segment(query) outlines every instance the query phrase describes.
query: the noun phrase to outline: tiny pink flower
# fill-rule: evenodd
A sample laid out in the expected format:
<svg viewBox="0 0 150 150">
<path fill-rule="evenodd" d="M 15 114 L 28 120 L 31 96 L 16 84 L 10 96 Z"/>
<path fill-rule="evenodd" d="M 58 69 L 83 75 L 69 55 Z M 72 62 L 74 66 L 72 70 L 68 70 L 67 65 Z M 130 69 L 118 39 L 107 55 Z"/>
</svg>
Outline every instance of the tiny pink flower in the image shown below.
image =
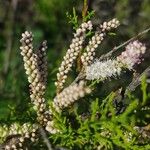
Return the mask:
<svg viewBox="0 0 150 150">
<path fill-rule="evenodd" d="M 125 51 L 121 53 L 121 55 L 117 57 L 117 60 L 122 63 L 125 67 L 131 70 L 133 69 L 134 65 L 142 63 L 141 62 L 141 56 L 145 53 L 146 49 L 145 45 L 144 45 L 140 42 L 136 40 L 137 41 L 134 41 L 130 43 L 126 46 L 126 50 Z"/>
</svg>

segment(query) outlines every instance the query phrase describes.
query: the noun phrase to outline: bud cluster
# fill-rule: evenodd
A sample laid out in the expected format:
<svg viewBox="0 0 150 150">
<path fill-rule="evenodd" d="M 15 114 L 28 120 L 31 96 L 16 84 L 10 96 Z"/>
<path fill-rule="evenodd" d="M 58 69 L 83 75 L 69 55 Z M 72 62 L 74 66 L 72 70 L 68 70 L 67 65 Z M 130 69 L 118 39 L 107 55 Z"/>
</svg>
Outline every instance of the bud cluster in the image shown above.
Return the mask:
<svg viewBox="0 0 150 150">
<path fill-rule="evenodd" d="M 36 133 L 38 129 L 38 125 L 34 124 L 26 123 L 22 125 L 17 124 L 19 123 L 15 123 L 10 126 L 9 127 L 5 125 L 1 127 L 0 126 L 1 141 L 7 140 L 5 139 L 10 136 L 12 137 L 13 136 L 17 136 L 17 140 L 16 138 L 13 142 L 13 140 L 8 144 L 6 144 L 5 148 L 6 150 L 10 150 L 12 149 L 17 150 L 19 148 L 23 148 L 23 145 L 24 141 L 29 139 L 33 142 L 36 141 L 37 137 L 36 138 Z"/>
<path fill-rule="evenodd" d="M 42 79 L 42 81 L 46 86 L 47 81 L 47 77 L 48 73 L 47 69 L 48 69 L 47 59 L 47 55 L 46 51 L 47 47 L 47 41 L 43 41 L 39 48 L 37 49 L 36 54 L 38 57 L 37 58 L 38 60 L 37 61 L 39 68 Z"/>
<path fill-rule="evenodd" d="M 49 133 L 54 134 L 61 132 L 56 128 L 55 129 L 54 122 L 55 121 L 48 121 L 46 127 L 45 128 Z"/>
<path fill-rule="evenodd" d="M 47 108 L 47 106 L 44 98 L 39 98 L 33 101 L 32 99 L 33 102 L 32 102 L 34 105 L 33 109 L 34 108 L 36 110 L 38 122 L 44 126 L 46 125 L 48 120 L 51 119 L 51 115 Z"/>
<path fill-rule="evenodd" d="M 91 90 L 87 87 L 85 87 L 85 85 L 84 81 L 80 81 L 79 84 L 75 83 L 76 84 L 70 85 L 70 86 L 66 88 L 54 98 L 54 105 L 57 109 L 57 107 L 61 109 L 65 108 L 69 106 L 75 102 L 76 101 L 85 96 L 85 94 L 87 94 L 91 92 Z"/>
<path fill-rule="evenodd" d="M 102 24 L 100 26 L 101 31 L 104 32 L 109 31 L 116 28 L 120 25 L 119 21 L 115 18 L 107 22 L 105 22 Z"/>
<path fill-rule="evenodd" d="M 104 35 L 104 33 L 96 32 L 95 34 L 89 42 L 89 43 L 86 48 L 86 51 L 82 54 L 81 59 L 83 65 L 86 66 L 90 64 L 91 64 L 91 63 L 93 60 L 95 55 L 95 51 L 99 44 L 103 41 L 105 33 Z"/>
<path fill-rule="evenodd" d="M 45 57 L 42 55 L 45 53 L 40 53 L 40 57 L 36 54 L 33 53 L 33 47 L 32 42 L 33 38 L 32 37 L 32 33 L 27 31 L 26 32 L 22 34 L 22 39 L 20 40 L 22 45 L 20 48 L 21 50 L 21 55 L 23 56 L 25 71 L 26 69 L 26 73 L 28 76 L 28 80 L 30 84 L 30 86 L 32 93 L 37 93 L 37 91 L 41 91 L 37 94 L 40 96 L 42 96 L 44 94 L 45 90 L 45 79 L 42 75 L 43 71 L 44 73 L 43 66 L 44 64 L 41 65 L 41 63 L 39 64 L 38 60 Z M 46 48 L 44 44 L 42 47 L 42 49 L 44 49 Z M 39 55 L 39 50 L 38 53 Z"/>
<path fill-rule="evenodd" d="M 119 26 L 119 22 L 118 20 L 114 18 L 115 19 L 110 20 L 109 22 L 105 22 L 101 25 L 100 26 L 99 32 L 98 30 L 95 34 L 94 36 L 93 34 L 93 36 L 89 42 L 89 43 L 85 49 L 86 50 L 81 57 L 82 64 L 85 66 L 89 65 L 91 64 L 93 60 L 95 55 L 95 51 L 99 44 L 101 44 L 102 40 L 103 41 L 105 34 L 106 36 L 106 31 L 111 31 L 109 30 L 114 29 L 118 27 Z"/>
<path fill-rule="evenodd" d="M 20 40 L 22 45 L 20 48 L 21 50 L 21 55 L 23 56 L 25 71 L 26 69 L 26 73 L 28 76 L 28 80 L 30 84 L 29 86 L 30 88 L 30 97 L 35 109 L 36 109 L 37 113 L 38 119 L 41 124 L 46 124 L 44 123 L 48 121 L 49 115 L 46 110 L 46 105 L 45 100 L 43 97 L 45 93 L 47 77 L 47 67 L 46 54 L 46 50 L 47 46 L 46 45 L 46 41 L 44 41 L 36 52 L 35 54 L 33 51 L 33 44 L 32 46 L 33 37 L 31 32 L 26 31 L 26 32 L 22 34 L 22 39 Z"/>
<path fill-rule="evenodd" d="M 66 56 L 65 54 L 64 59 L 61 64 L 61 65 L 58 70 L 60 71 L 57 74 L 57 81 L 55 83 L 56 87 L 57 85 L 57 89 L 59 92 L 62 88 L 63 90 L 63 86 L 67 78 L 67 75 L 73 65 L 73 64 L 79 53 L 82 49 L 82 45 L 84 41 L 86 31 L 92 29 L 92 25 L 91 21 L 89 21 L 86 23 L 81 24 L 81 26 L 77 29 L 75 35 L 74 33 L 74 38 L 72 40 L 70 47 L 67 51 Z"/>
</svg>

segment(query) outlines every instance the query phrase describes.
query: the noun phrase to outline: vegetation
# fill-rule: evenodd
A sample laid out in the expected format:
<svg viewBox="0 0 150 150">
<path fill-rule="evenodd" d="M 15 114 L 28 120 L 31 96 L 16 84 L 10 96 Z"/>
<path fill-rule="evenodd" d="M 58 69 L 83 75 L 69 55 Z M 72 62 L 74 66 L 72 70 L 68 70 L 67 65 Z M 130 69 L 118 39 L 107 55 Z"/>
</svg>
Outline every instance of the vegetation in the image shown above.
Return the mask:
<svg viewBox="0 0 150 150">
<path fill-rule="evenodd" d="M 85 1 L 53 0 L 49 1 L 43 0 L 32 1 L 32 0 L 13 0 L 9 1 L 0 1 L 0 10 L 0 45 L 0 145 L 0 149 L 68 149 L 103 150 L 142 149 L 140 150 L 150 149 L 150 92 L 149 81 L 150 69 L 149 64 L 149 25 L 150 21 L 148 15 L 150 11 L 148 0 L 139 0 L 97 1 Z M 46 39 L 47 41 L 41 42 L 41 39 Z M 27 75 L 27 80 L 24 72 L 24 68 Z M 70 41 L 73 31 L 73 39 Z"/>
</svg>

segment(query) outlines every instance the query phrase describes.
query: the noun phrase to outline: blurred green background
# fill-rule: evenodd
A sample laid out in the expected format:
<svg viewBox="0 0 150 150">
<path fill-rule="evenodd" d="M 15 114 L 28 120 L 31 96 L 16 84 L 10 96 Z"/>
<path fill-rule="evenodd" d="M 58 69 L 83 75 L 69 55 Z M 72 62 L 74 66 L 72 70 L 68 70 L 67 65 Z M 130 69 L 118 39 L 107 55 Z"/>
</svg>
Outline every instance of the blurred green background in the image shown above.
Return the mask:
<svg viewBox="0 0 150 150">
<path fill-rule="evenodd" d="M 22 112 L 27 110 L 28 107 L 27 102 L 29 102 L 29 97 L 28 84 L 26 76 L 24 72 L 22 58 L 20 54 L 20 43 L 21 33 L 27 30 L 33 31 L 34 37 L 34 44 L 36 49 L 41 41 L 45 39 L 48 41 L 48 68 L 49 72 L 47 93 L 46 95 L 47 99 L 52 99 L 55 94 L 55 89 L 54 82 L 56 78 L 57 69 L 70 42 L 72 37 L 72 25 L 68 23 L 69 21 L 65 14 L 68 12 L 71 14 L 74 6 L 76 10 L 80 24 L 82 20 L 82 14 L 83 0 L 0 0 L 0 120 L 3 121 L 7 120 L 12 114 L 17 112 L 21 116 Z M 89 10 L 95 10 L 95 15 L 92 19 L 95 26 L 104 21 L 111 19 L 115 17 L 119 19 L 122 25 L 116 31 L 117 36 L 110 36 L 106 39 L 98 50 L 97 58 L 101 54 L 105 53 L 112 49 L 115 46 L 120 44 L 125 41 L 134 36 L 139 32 L 142 31 L 150 26 L 150 0 L 89 0 Z M 149 59 L 150 51 L 147 51 L 145 58 L 145 63 L 144 63 L 138 67 L 139 72 L 142 72 L 150 63 Z M 145 43 L 148 48 L 150 45 L 149 38 L 150 40 L 150 34 L 146 33 L 140 40 Z M 106 86 L 112 87 L 117 86 L 118 82 L 114 81 L 115 84 L 106 84 Z M 128 74 L 121 82 L 127 82 Z"/>
</svg>

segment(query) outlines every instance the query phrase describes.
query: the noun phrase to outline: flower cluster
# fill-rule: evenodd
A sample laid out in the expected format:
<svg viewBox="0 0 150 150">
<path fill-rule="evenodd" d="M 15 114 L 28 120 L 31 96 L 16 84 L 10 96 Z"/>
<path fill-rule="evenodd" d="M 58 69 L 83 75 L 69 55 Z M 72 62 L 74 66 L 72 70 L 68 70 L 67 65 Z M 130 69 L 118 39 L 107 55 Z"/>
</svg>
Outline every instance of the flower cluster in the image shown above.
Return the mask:
<svg viewBox="0 0 150 150">
<path fill-rule="evenodd" d="M 23 147 L 23 143 L 24 141 L 29 139 L 33 142 L 37 139 L 36 134 L 36 133 L 38 129 L 38 125 L 35 124 L 25 123 L 24 124 L 20 126 L 18 123 L 15 123 L 10 126 L 9 127 L 5 125 L 1 127 L 0 126 L 0 131 L 1 137 L 0 141 L 2 141 L 7 140 L 4 138 L 11 136 L 16 136 L 18 137 L 17 140 L 11 141 L 11 144 L 6 144 L 5 149 L 7 150 L 21 148 Z"/>
<path fill-rule="evenodd" d="M 31 100 L 34 105 L 34 107 L 37 112 L 37 118 L 42 125 L 46 123 L 48 121 L 49 115 L 48 111 L 46 111 L 46 107 L 45 100 L 43 97 L 45 93 L 47 76 L 47 70 L 46 51 L 47 46 L 46 45 L 46 41 L 44 41 L 36 52 L 35 54 L 33 51 L 33 47 L 32 43 L 33 37 L 31 32 L 26 31 L 26 32 L 22 34 L 22 39 L 20 40 L 22 45 L 20 48 L 21 50 L 21 55 L 23 56 L 25 71 L 26 69 L 26 73 L 28 76 L 28 80 L 30 84 L 29 86 L 30 88 L 30 96 Z"/>
<path fill-rule="evenodd" d="M 89 43 L 86 48 L 86 50 L 81 57 L 82 64 L 85 66 L 86 66 L 91 63 L 94 58 L 95 54 L 95 50 L 102 41 L 103 41 L 104 37 L 104 33 L 96 32 L 95 34 L 89 42 Z"/>
<path fill-rule="evenodd" d="M 119 76 L 121 72 L 121 68 L 117 61 L 115 60 L 113 60 L 109 59 L 111 60 L 101 61 L 97 60 L 92 64 L 91 65 L 86 67 L 86 79 L 89 80 L 93 80 L 95 79 L 102 80 L 102 81 L 106 79 L 115 76 L 113 77 L 118 76 Z"/>
<path fill-rule="evenodd" d="M 94 59 L 96 49 L 103 40 L 107 32 L 118 27 L 120 22 L 116 19 L 113 19 L 108 22 L 104 22 L 95 33 L 91 38 L 86 46 L 83 46 L 83 42 L 85 41 L 87 30 L 92 31 L 92 25 L 91 21 L 86 22 L 81 24 L 81 26 L 77 29 L 73 39 L 69 48 L 58 70 L 57 76 L 57 80 L 55 83 L 57 90 L 56 95 L 53 100 L 52 104 L 55 110 L 59 113 L 65 108 L 67 108 L 83 97 L 87 94 L 91 93 L 91 89 L 86 86 L 86 80 L 93 80 L 97 79 L 103 81 L 108 78 L 119 76 L 124 68 L 127 69 L 132 70 L 135 65 L 141 63 L 141 57 L 145 52 L 146 48 L 143 44 L 138 41 L 133 41 L 127 45 L 125 51 L 120 54 L 116 59 L 108 59 L 103 61 L 95 60 L 93 64 L 91 64 Z M 33 39 L 33 36 L 31 32 L 25 31 L 22 35 L 22 39 L 20 40 L 22 45 L 20 48 L 21 50 L 21 55 L 23 56 L 24 66 L 28 78 L 30 90 L 30 96 L 33 107 L 36 111 L 37 115 L 37 124 L 33 124 L 27 123 L 23 124 L 22 126 L 16 123 L 9 126 L 5 126 L 0 127 L 0 132 L 1 136 L 0 141 L 1 142 L 7 141 L 7 137 L 15 136 L 15 140 L 11 139 L 5 147 L 6 150 L 15 149 L 24 149 L 23 142 L 29 139 L 33 142 L 36 141 L 37 136 L 39 136 L 37 132 L 39 128 L 39 124 L 43 126 L 45 130 L 52 134 L 61 133 L 61 130 L 57 129 L 55 126 L 53 109 L 49 109 L 44 98 L 46 87 L 48 70 L 47 72 L 47 63 L 46 52 L 47 46 L 46 41 L 42 42 L 39 48 L 34 52 L 32 43 Z M 77 57 L 82 61 L 82 65 L 81 71 L 77 77 L 70 86 L 64 88 L 64 86 L 67 76 L 73 65 Z M 100 134 L 103 136 L 110 136 L 110 133 L 105 131 Z M 83 51 L 85 47 L 85 51 Z"/>
<path fill-rule="evenodd" d="M 87 87 L 85 87 L 85 85 L 84 81 L 80 81 L 79 84 L 75 83 L 76 84 L 71 85 L 63 90 L 63 91 L 54 98 L 54 105 L 57 109 L 57 107 L 61 109 L 65 108 L 69 106 L 79 99 L 80 98 L 84 97 L 86 93 L 87 94 L 91 92 L 91 90 Z"/>
<path fill-rule="evenodd" d="M 105 22 L 102 24 L 100 26 L 102 32 L 109 31 L 112 29 L 113 29 L 117 28 L 120 24 L 119 21 L 115 18 L 107 22 Z"/>
<path fill-rule="evenodd" d="M 93 36 L 89 42 L 89 43 L 85 49 L 87 50 L 82 54 L 81 59 L 82 62 L 84 66 L 90 65 L 91 64 L 93 60 L 95 55 L 95 51 L 99 44 L 101 44 L 102 40 L 103 41 L 105 34 L 106 36 L 106 31 L 108 31 L 112 29 L 117 28 L 119 26 L 119 22 L 118 20 L 114 18 L 115 19 L 113 19 L 108 22 L 104 22 L 101 26 L 100 24 L 100 28 L 99 31 L 96 32 L 94 36 Z"/>
<path fill-rule="evenodd" d="M 42 79 L 42 81 L 44 84 L 45 86 L 47 82 L 47 77 L 48 73 L 47 68 L 48 70 L 47 61 L 47 55 L 46 51 L 47 47 L 47 41 L 43 41 L 39 48 L 37 49 L 36 54 L 38 56 L 37 60 L 38 59 L 37 61 L 39 68 Z"/>
<path fill-rule="evenodd" d="M 45 128 L 49 133 L 54 134 L 61 132 L 54 126 L 54 121 L 48 121 L 46 127 Z"/>
<path fill-rule="evenodd" d="M 141 56 L 145 53 L 146 49 L 145 45 L 144 45 L 140 42 L 136 40 L 137 41 L 134 41 L 130 43 L 126 46 L 126 50 L 125 51 L 121 53 L 121 55 L 117 57 L 118 62 L 119 61 L 129 69 L 131 69 L 129 70 L 133 69 L 134 65 L 141 63 Z"/>
<path fill-rule="evenodd" d="M 144 55 L 146 48 L 143 44 L 138 41 L 134 41 L 130 43 L 129 43 L 126 47 L 125 51 L 121 53 L 122 54 L 118 56 L 117 59 L 113 60 L 110 59 L 105 61 L 101 61 L 97 60 L 92 64 L 91 65 L 86 67 L 86 79 L 89 80 L 93 80 L 95 79 L 102 80 L 102 81 L 108 78 L 115 76 L 119 76 L 123 68 L 129 69 L 129 70 L 133 69 L 134 65 L 139 64 L 141 61 L 141 59 L 140 59 L 143 53 Z"/>
<path fill-rule="evenodd" d="M 77 57 L 79 53 L 82 49 L 82 45 L 84 41 L 86 30 L 90 30 L 92 29 L 92 25 L 91 21 L 89 21 L 86 23 L 81 24 L 81 26 L 77 29 L 75 35 L 74 33 L 74 37 L 71 43 L 70 47 L 67 51 L 66 56 L 65 54 L 64 59 L 61 64 L 61 65 L 58 70 L 60 71 L 57 74 L 57 81 L 55 83 L 56 86 L 58 91 L 59 91 L 64 88 L 63 87 L 63 86 L 66 80 L 68 72 L 69 72 L 74 62 L 74 61 Z"/>
<path fill-rule="evenodd" d="M 44 81 L 45 77 L 42 76 L 42 72 L 46 70 L 43 70 L 43 66 L 44 64 L 41 65 L 40 60 L 42 58 L 44 58 L 43 53 L 39 54 L 42 55 L 43 56 L 38 57 L 38 55 L 34 54 L 33 51 L 33 47 L 32 42 L 33 38 L 32 37 L 32 33 L 27 31 L 26 32 L 22 34 L 22 39 L 20 40 L 22 45 L 20 48 L 21 50 L 21 55 L 23 56 L 25 71 L 26 69 L 26 73 L 28 76 L 28 80 L 30 84 L 31 91 L 34 93 L 38 92 L 36 91 L 41 91 L 37 93 L 39 97 L 43 96 L 44 92 L 45 92 L 45 88 L 46 86 Z M 45 49 L 46 48 L 45 44 L 43 44 L 41 49 Z M 40 61 L 38 62 L 39 59 Z M 39 51 L 37 52 L 39 53 Z M 38 64 L 39 62 L 40 64 Z"/>
</svg>

